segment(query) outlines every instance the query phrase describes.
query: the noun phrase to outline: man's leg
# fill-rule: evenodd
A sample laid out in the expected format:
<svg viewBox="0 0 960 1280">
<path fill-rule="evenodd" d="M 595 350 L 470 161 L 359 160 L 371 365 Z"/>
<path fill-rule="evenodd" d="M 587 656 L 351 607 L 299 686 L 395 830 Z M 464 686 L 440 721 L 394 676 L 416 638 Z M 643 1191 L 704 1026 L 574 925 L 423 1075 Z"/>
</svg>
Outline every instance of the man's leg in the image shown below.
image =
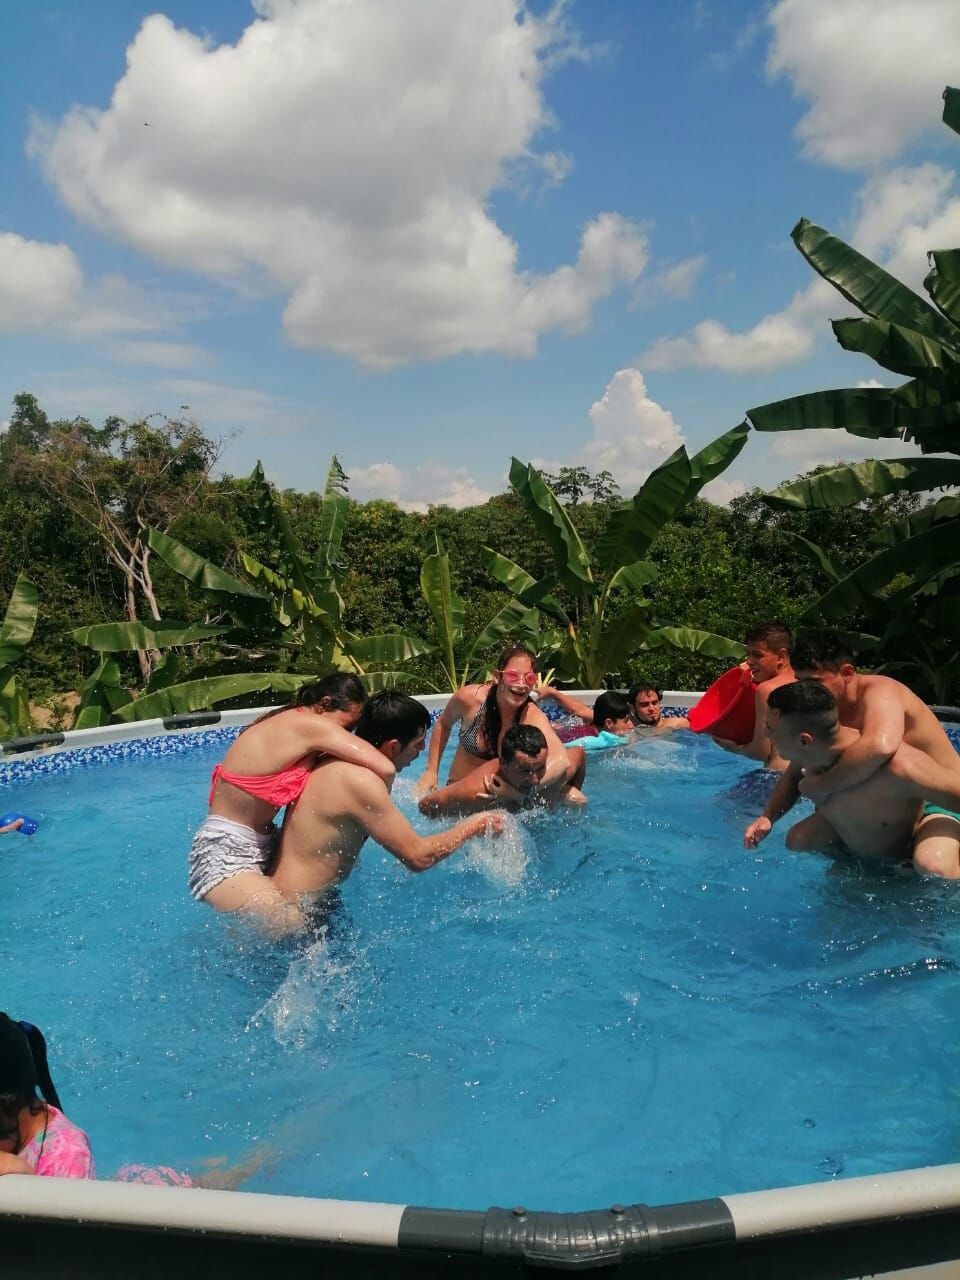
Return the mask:
<svg viewBox="0 0 960 1280">
<path fill-rule="evenodd" d="M 816 812 L 791 827 L 787 834 L 785 843 L 789 850 L 799 852 L 823 852 L 832 851 L 842 848 L 842 842 L 831 824 Z"/>
<path fill-rule="evenodd" d="M 917 828 L 913 854 L 913 866 L 918 871 L 946 878 L 960 879 L 960 820 L 940 813 L 923 818 Z"/>
</svg>

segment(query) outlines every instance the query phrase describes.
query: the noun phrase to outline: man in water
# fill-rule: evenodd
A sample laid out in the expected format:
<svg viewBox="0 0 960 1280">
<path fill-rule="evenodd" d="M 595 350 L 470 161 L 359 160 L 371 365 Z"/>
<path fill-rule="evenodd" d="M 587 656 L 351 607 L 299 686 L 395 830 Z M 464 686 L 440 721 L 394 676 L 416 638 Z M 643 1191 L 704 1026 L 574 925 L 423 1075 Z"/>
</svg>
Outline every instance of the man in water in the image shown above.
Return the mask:
<svg viewBox="0 0 960 1280">
<path fill-rule="evenodd" d="M 654 686 L 639 681 L 624 695 L 627 699 L 634 729 L 649 733 L 660 733 L 690 727 L 686 717 L 663 717 L 662 712 L 662 691 Z M 550 686 L 543 686 L 538 692 L 539 700 L 552 699 L 567 712 L 590 724 L 594 724 L 598 731 L 603 727 L 597 722 L 594 708 L 590 708 L 569 694 Z"/>
<path fill-rule="evenodd" d="M 902 742 L 929 755 L 938 765 L 960 776 L 960 758 L 939 720 L 927 705 L 903 683 L 887 676 L 857 672 L 850 647 L 837 631 L 809 631 L 798 636 L 792 652 L 792 664 L 798 679 L 811 679 L 822 683 L 836 698 L 841 725 L 858 730 L 859 740 L 834 769 L 802 780 L 799 792 L 817 804 L 836 792 L 865 782 L 892 757 Z"/>
<path fill-rule="evenodd" d="M 782 772 L 788 763 L 778 754 L 767 730 L 767 704 L 769 696 L 775 689 L 793 682 L 796 678 L 791 663 L 792 634 L 782 621 L 770 620 L 753 627 L 746 635 L 747 656 L 744 665 L 749 671 L 755 685 L 755 732 L 750 742 L 742 745 L 720 737 L 712 737 L 713 741 L 725 750 L 757 761 L 768 770 Z"/>
<path fill-rule="evenodd" d="M 486 762 L 462 779 L 427 794 L 419 801 L 420 811 L 432 817 L 454 812 L 480 812 L 495 808 L 516 809 L 555 804 L 582 805 L 587 799 L 579 789 L 585 773 L 585 754 L 581 746 L 567 748 L 568 770 L 564 776 L 545 786 L 543 782 L 547 767 L 548 747 L 544 733 L 535 726 L 520 724 L 511 727 L 503 736 L 499 758 Z"/>
<path fill-rule="evenodd" d="M 858 856 L 912 858 L 915 869 L 948 878 L 960 878 L 960 794 L 960 773 L 943 767 L 924 752 L 903 742 L 864 782 L 833 791 L 817 802 L 816 812 L 789 829 L 786 846 L 793 851 L 842 851 Z M 802 680 L 775 689 L 768 699 L 767 728 L 780 755 L 790 762 L 785 780 L 797 784 L 802 777 L 818 779 L 845 765 L 847 753 L 856 750 L 863 735 L 856 729 L 842 725 L 836 698 L 820 681 Z M 799 793 L 797 786 L 777 788 L 762 816 L 746 827 L 744 845 L 753 849 L 768 835 L 775 821 L 791 808 Z"/>
<path fill-rule="evenodd" d="M 280 836 L 278 861 L 271 875 L 282 894 L 299 909 L 311 898 L 317 898 L 350 875 L 365 841 L 371 837 L 412 872 L 425 871 L 453 853 L 474 836 L 502 833 L 503 817 L 497 814 L 478 814 L 434 835 L 420 836 L 392 802 L 387 784 L 372 771 L 331 757 L 317 766 L 297 804 L 288 811 Z M 406 694 L 389 690 L 373 695 L 364 706 L 355 732 L 380 750 L 392 762 L 398 773 L 420 755 L 431 719 L 424 706 Z M 300 926 L 307 921 L 301 910 Z"/>
</svg>

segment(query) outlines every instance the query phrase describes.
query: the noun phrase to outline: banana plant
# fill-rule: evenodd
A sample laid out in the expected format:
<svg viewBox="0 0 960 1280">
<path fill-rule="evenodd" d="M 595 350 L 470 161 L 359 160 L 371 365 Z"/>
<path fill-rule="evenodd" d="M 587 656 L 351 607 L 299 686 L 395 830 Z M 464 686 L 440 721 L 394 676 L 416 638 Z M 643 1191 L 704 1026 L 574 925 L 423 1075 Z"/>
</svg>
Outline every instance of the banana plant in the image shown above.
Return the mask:
<svg viewBox="0 0 960 1280">
<path fill-rule="evenodd" d="M 0 739 L 29 733 L 32 728 L 32 719 L 26 694 L 17 678 L 16 670 L 34 634 L 38 611 L 38 598 L 36 586 L 21 573 L 17 577 L 0 630 Z"/>
<path fill-rule="evenodd" d="M 614 509 L 597 543 L 595 556 L 591 559 L 567 513 L 535 467 L 513 458 L 509 479 L 528 517 L 547 544 L 553 558 L 553 573 L 539 580 L 489 547 L 482 549 L 484 567 L 526 607 L 538 609 L 555 623 L 553 631 L 542 635 L 541 659 L 556 667 L 559 678 L 598 688 L 609 673 L 617 672 L 634 652 L 666 645 L 719 658 L 741 659 L 745 649 L 738 642 L 698 629 L 661 625 L 643 591 L 656 578 L 656 565 L 644 558 L 662 528 L 695 498 L 705 484 L 724 471 L 744 447 L 749 429 L 745 422 L 725 433 L 691 458 L 683 446 L 654 470 L 632 500 Z"/>
<path fill-rule="evenodd" d="M 748 410 L 747 418 L 758 431 L 776 431 L 832 428 L 872 439 L 896 438 L 916 443 L 923 454 L 941 453 L 960 454 L 960 249 L 938 250 L 929 254 L 931 269 L 923 282 L 929 301 L 830 233 L 802 218 L 791 235 L 809 264 L 862 312 L 864 317 L 831 322 L 836 338 L 844 349 L 868 355 L 885 369 L 908 379 L 894 387 L 845 389 L 816 392 Z M 937 630 L 957 617 L 960 588 L 960 501 L 947 496 L 875 538 L 880 547 L 859 566 L 835 578 L 810 615 L 836 621 L 857 610 L 875 618 L 887 617 L 874 639 L 878 659 L 892 664 L 907 661 L 899 655 L 911 627 L 918 635 L 917 654 L 923 647 L 928 670 L 923 682 L 941 696 L 958 673 L 951 652 L 935 642 Z M 841 507 L 899 492 L 926 493 L 960 487 L 960 460 L 926 457 L 879 460 L 835 468 L 779 488 L 765 497 L 770 506 L 792 508 Z M 944 123 L 960 134 L 960 90 L 949 88 L 944 93 Z M 898 602 L 896 616 L 887 616 L 893 598 Z M 931 633 L 921 646 L 919 638 L 928 625 Z"/>
<path fill-rule="evenodd" d="M 457 591 L 448 555 L 437 532 L 432 531 L 430 537 L 431 551 L 423 561 L 420 577 L 421 590 L 434 620 L 434 638 L 427 640 L 411 634 L 381 635 L 355 641 L 351 651 L 363 661 L 400 662 L 422 655 L 431 655 L 439 662 L 448 691 L 454 692 L 464 684 L 485 678 L 488 671 L 484 654 L 506 637 L 535 637 L 539 630 L 539 611 L 514 600 L 506 603 L 471 642 L 466 641 L 465 606 Z M 373 688 L 410 679 L 404 673 L 367 671 L 365 682 Z M 419 677 L 418 683 L 431 684 Z"/>
<path fill-rule="evenodd" d="M 327 474 L 321 517 L 321 548 L 313 563 L 305 557 L 280 501 L 258 463 L 249 479 L 256 521 L 269 537 L 275 563 L 274 568 L 241 551 L 242 579 L 204 558 L 168 534 L 152 528 L 145 531 L 145 541 L 155 555 L 202 594 L 219 621 L 213 625 L 191 625 L 175 622 L 102 624 L 73 631 L 72 638 L 99 654 L 99 665 L 85 687 L 78 713 L 78 727 L 110 721 L 130 721 L 203 709 L 231 700 L 261 692 L 290 693 L 311 677 L 280 671 L 236 671 L 237 655 L 255 651 L 267 659 L 284 660 L 294 653 L 308 660 L 314 670 L 333 668 L 364 672 L 351 650 L 355 638 L 342 625 L 344 605 L 337 588 L 339 556 L 348 501 L 344 491 L 346 478 L 335 456 Z M 164 656 L 138 698 L 124 696 L 116 663 L 103 655 L 133 651 L 148 646 Z M 180 661 L 176 651 L 195 645 L 214 645 L 215 655 L 210 664 L 184 681 L 178 678 Z"/>
</svg>

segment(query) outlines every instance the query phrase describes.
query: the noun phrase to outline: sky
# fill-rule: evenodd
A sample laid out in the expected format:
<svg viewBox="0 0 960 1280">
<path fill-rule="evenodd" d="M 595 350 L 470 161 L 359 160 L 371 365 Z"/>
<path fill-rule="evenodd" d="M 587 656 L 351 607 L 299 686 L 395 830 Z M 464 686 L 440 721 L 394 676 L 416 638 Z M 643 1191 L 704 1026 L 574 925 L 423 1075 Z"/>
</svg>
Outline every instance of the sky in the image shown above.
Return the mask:
<svg viewBox="0 0 960 1280">
<path fill-rule="evenodd" d="M 330 455 L 338 454 L 356 499 L 387 498 L 409 509 L 480 503 L 506 488 L 510 459 L 611 471 L 626 497 L 680 443 L 694 451 L 741 421 L 749 407 L 817 388 L 897 381 L 864 358 L 839 351 L 827 322 L 851 308 L 803 262 L 788 233 L 801 215 L 827 227 L 919 289 L 928 249 L 960 246 L 960 140 L 940 123 L 942 87 L 960 83 L 960 5 L 954 0 L 527 0 L 83 0 L 0 0 L 5 59 L 0 100 L 0 424 L 18 392 L 31 391 L 52 418 L 187 414 L 222 443 L 221 470 L 246 475 L 258 459 L 279 486 L 322 490 Z M 738 460 L 706 493 L 719 502 L 754 484 L 770 487 L 820 463 L 871 456 L 879 448 L 827 431 L 752 437 Z M 913 450 L 880 442 L 882 457 Z"/>
</svg>

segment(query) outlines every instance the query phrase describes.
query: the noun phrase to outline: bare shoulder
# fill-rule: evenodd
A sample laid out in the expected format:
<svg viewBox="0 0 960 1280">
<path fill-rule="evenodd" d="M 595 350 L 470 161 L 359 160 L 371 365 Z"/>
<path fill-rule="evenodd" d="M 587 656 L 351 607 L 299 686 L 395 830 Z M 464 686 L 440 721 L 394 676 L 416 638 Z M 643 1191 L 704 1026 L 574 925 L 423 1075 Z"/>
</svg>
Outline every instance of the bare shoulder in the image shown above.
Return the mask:
<svg viewBox="0 0 960 1280">
<path fill-rule="evenodd" d="M 481 701 L 486 688 L 484 685 L 473 684 L 463 686 L 452 694 L 444 710 L 445 715 L 454 710 L 458 716 L 463 716 L 474 712 L 477 704 Z"/>
<path fill-rule="evenodd" d="M 358 802 L 362 803 L 388 793 L 385 782 L 372 771 L 360 765 L 334 758 L 323 760 L 311 773 L 304 795 L 313 806 L 341 812 L 351 809 Z"/>
</svg>

